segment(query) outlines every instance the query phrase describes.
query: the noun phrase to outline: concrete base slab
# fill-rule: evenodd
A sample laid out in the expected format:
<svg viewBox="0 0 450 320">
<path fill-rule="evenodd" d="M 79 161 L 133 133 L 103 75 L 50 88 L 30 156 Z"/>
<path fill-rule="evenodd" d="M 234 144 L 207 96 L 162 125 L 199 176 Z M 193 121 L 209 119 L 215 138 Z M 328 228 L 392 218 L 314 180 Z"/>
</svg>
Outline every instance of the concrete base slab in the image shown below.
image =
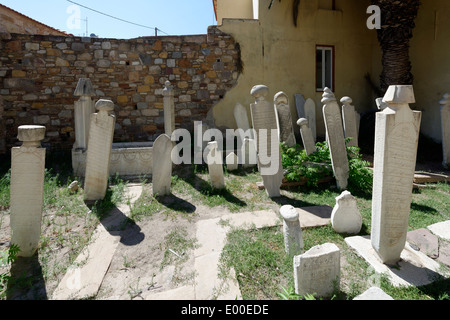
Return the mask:
<svg viewBox="0 0 450 320">
<path fill-rule="evenodd" d="M 387 294 L 381 289 L 377 287 L 371 287 L 366 291 L 362 294 L 354 298 L 353 300 L 373 300 L 371 301 L 380 300 L 394 300 L 392 297 Z"/>
<path fill-rule="evenodd" d="M 323 226 L 330 224 L 331 220 L 331 216 L 333 208 L 329 206 L 315 206 L 311 207 L 296 208 L 299 213 L 299 217 L 300 223 L 302 228 L 307 228 Z"/>
<path fill-rule="evenodd" d="M 386 265 L 381 262 L 371 244 L 370 236 L 363 237 L 359 236 L 345 238 L 345 242 L 352 248 L 373 267 L 378 274 L 386 274 L 393 285 L 397 287 L 406 286 L 421 286 L 429 284 L 437 280 L 443 276 L 450 276 L 445 274 L 440 274 L 440 264 L 435 261 L 424 254 L 415 250 L 407 243 L 401 255 L 401 259 L 396 266 L 391 267 Z"/>
<path fill-rule="evenodd" d="M 446 221 L 438 223 L 428 226 L 428 228 L 432 233 L 445 240 L 450 241 L 450 220 L 449 220 L 447 221 Z"/>
</svg>

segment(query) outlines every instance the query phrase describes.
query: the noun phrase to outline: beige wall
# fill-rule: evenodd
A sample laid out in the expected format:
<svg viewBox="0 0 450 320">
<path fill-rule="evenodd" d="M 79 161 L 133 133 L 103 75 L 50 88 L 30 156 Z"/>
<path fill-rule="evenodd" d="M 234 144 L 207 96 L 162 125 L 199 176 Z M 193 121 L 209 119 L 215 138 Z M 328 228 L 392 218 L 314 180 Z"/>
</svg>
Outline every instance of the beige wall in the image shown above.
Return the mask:
<svg viewBox="0 0 450 320">
<path fill-rule="evenodd" d="M 439 102 L 445 93 L 450 93 L 450 61 L 449 57 L 450 49 L 450 21 L 448 18 L 450 15 L 450 1 L 446 0 L 427 0 L 422 2 L 415 28 L 410 51 L 413 67 L 412 71 L 415 77 L 414 87 L 416 98 L 416 103 L 414 108 L 423 112 L 421 132 L 439 142 L 442 141 L 441 133 L 440 112 L 440 106 Z"/>
<path fill-rule="evenodd" d="M 234 36 L 240 45 L 244 69 L 236 87 L 227 93 L 224 100 L 214 107 L 214 118 L 218 127 L 236 127 L 233 115 L 233 109 L 237 101 L 248 108 L 253 99 L 250 95 L 251 88 L 257 84 L 264 84 L 270 87 L 270 100 L 278 91 L 284 91 L 289 95 L 291 108 L 295 123 L 297 114 L 295 107 L 294 94 L 299 93 L 316 101 L 318 120 L 318 134 L 324 136 L 325 132 L 322 117 L 321 92 L 316 92 L 315 45 L 335 45 L 335 92 L 338 99 L 347 95 L 353 98 L 355 107 L 361 112 L 374 108 L 372 92 L 364 77 L 366 73 L 372 73 L 373 57 L 377 52 L 376 32 L 367 29 L 366 22 L 368 17 L 366 10 L 369 4 L 369 0 L 336 0 L 336 11 L 319 9 L 327 5 L 326 0 L 310 0 L 301 2 L 297 29 L 292 23 L 292 6 L 290 1 L 275 1 L 272 9 L 268 10 L 266 1 L 260 1 L 259 20 L 250 21 L 241 19 L 223 20 L 221 30 Z"/>
<path fill-rule="evenodd" d="M 219 25 L 222 24 L 223 19 L 226 18 L 250 19 L 253 19 L 253 0 L 217 0 L 217 21 Z"/>
</svg>

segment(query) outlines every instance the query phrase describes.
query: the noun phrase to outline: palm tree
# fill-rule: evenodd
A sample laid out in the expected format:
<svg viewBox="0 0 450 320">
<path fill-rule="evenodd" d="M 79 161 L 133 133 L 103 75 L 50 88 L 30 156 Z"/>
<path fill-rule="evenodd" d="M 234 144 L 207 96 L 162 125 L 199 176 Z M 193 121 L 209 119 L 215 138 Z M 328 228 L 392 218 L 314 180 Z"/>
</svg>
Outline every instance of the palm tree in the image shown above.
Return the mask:
<svg viewBox="0 0 450 320">
<path fill-rule="evenodd" d="M 413 35 L 413 30 L 415 27 L 415 20 L 417 16 L 420 5 L 420 0 L 371 0 L 371 4 L 379 6 L 381 10 L 381 15 L 382 27 L 377 32 L 378 39 L 382 52 L 382 63 L 383 69 L 380 78 L 380 82 L 381 92 L 384 93 L 390 85 L 409 85 L 413 84 L 414 78 L 411 71 L 412 67 L 409 54 L 410 41 Z M 298 13 L 300 0 L 291 0 L 293 5 L 293 17 L 294 25 L 297 26 Z M 275 0 L 270 0 L 269 9 L 271 8 Z"/>
<path fill-rule="evenodd" d="M 390 85 L 413 85 L 414 77 L 411 71 L 412 67 L 409 54 L 410 41 L 413 36 L 413 30 L 415 27 L 415 20 L 417 16 L 420 5 L 420 0 L 371 0 L 371 3 L 380 7 L 381 11 L 381 28 L 377 32 L 378 39 L 382 52 L 382 65 L 383 69 L 380 78 L 380 87 L 384 93 Z"/>
</svg>

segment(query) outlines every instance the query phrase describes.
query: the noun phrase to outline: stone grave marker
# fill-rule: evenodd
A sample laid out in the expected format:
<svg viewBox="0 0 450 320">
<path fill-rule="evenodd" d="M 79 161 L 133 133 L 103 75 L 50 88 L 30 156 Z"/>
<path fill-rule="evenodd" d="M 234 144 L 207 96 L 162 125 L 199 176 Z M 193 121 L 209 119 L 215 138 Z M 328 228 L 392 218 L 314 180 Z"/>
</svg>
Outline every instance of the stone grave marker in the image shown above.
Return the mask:
<svg viewBox="0 0 450 320">
<path fill-rule="evenodd" d="M 304 107 L 306 102 L 304 95 L 300 94 L 296 94 L 294 95 L 296 107 L 298 118 L 305 118 L 306 116 Z"/>
<path fill-rule="evenodd" d="M 75 142 L 74 149 L 79 149 L 86 150 L 88 146 L 89 131 L 91 114 L 95 113 L 95 105 L 92 99 L 93 96 L 95 96 L 95 91 L 90 80 L 86 78 L 81 78 L 78 82 L 77 86 L 74 93 L 74 97 L 80 97 L 78 101 L 76 101 L 74 105 L 75 127 L 75 136 L 76 140 Z"/>
<path fill-rule="evenodd" d="M 297 125 L 300 127 L 301 138 L 302 136 L 303 145 L 307 155 L 309 155 L 317 151 L 316 146 L 314 140 L 313 134 L 311 130 L 308 125 L 308 121 L 306 118 L 302 118 L 297 121 Z"/>
<path fill-rule="evenodd" d="M 336 198 L 336 205 L 333 210 L 331 218 L 332 227 L 337 233 L 344 234 L 357 234 L 361 231 L 362 225 L 362 217 L 358 208 L 356 198 L 348 191 L 344 191 L 341 195 Z"/>
<path fill-rule="evenodd" d="M 352 104 L 353 100 L 349 97 L 344 97 L 341 99 L 342 107 L 342 114 L 345 136 L 345 138 L 351 138 L 353 139 L 346 144 L 349 146 L 353 146 L 358 147 L 358 124 L 359 116 L 357 116 L 355 108 Z"/>
<path fill-rule="evenodd" d="M 214 189 L 224 189 L 225 187 L 223 167 L 223 163 L 222 152 L 218 150 L 218 141 L 208 142 L 207 161 L 210 179 L 211 184 Z"/>
<path fill-rule="evenodd" d="M 278 124 L 276 112 L 274 105 L 265 100 L 268 93 L 268 87 L 263 85 L 257 85 L 252 88 L 251 93 L 255 99 L 255 103 L 251 104 L 251 117 L 257 140 L 257 151 L 259 168 L 267 194 L 272 198 L 281 196 L 280 189 L 283 177 L 280 148 L 278 136 Z"/>
<path fill-rule="evenodd" d="M 386 264 L 394 264 L 398 262 L 405 245 L 407 235 L 409 215 L 412 196 L 413 182 L 416 164 L 418 141 L 421 119 L 421 112 L 412 111 L 408 105 L 415 102 L 413 86 L 390 86 L 384 98 L 384 102 L 388 103 L 389 107 L 376 114 L 375 148 L 372 211 L 372 220 L 371 243 L 382 262 Z"/>
<path fill-rule="evenodd" d="M 308 98 L 305 103 L 304 107 L 305 113 L 305 117 L 308 121 L 309 129 L 310 127 L 313 136 L 314 144 L 317 140 L 317 136 L 316 111 L 316 103 L 310 98 Z"/>
<path fill-rule="evenodd" d="M 299 219 L 299 213 L 297 209 L 290 205 L 285 205 L 280 208 L 280 213 L 284 220 L 283 224 L 283 228 L 285 245 L 285 250 L 287 254 L 293 257 L 302 254 L 304 246 L 303 243 L 302 231 Z"/>
<path fill-rule="evenodd" d="M 288 96 L 284 92 L 280 92 L 275 95 L 274 99 L 274 103 L 277 111 L 279 122 L 279 128 L 280 142 L 285 142 L 288 147 L 292 147 L 296 145 L 296 140 L 293 127 L 292 121 L 292 117 L 290 109 Z"/>
<path fill-rule="evenodd" d="M 334 95 L 329 88 L 325 88 L 324 91 L 322 102 L 324 104 L 323 109 L 324 118 L 332 163 L 332 165 L 338 188 L 341 190 L 345 190 L 347 188 L 349 175 L 349 166 L 344 135 L 340 108 Z"/>
<path fill-rule="evenodd" d="M 153 147 L 153 160 L 152 181 L 152 185 L 153 195 L 163 196 L 170 195 L 171 184 L 172 170 L 173 164 L 172 166 L 171 155 L 173 147 L 173 143 L 168 135 L 162 133 L 155 141 Z"/>
<path fill-rule="evenodd" d="M 12 160 L 11 171 L 10 198 L 10 207 L 11 243 L 19 246 L 20 250 L 17 256 L 24 257 L 32 257 L 36 252 L 38 248 L 41 234 L 41 222 L 42 218 L 46 149 L 41 147 L 41 142 L 45 137 L 46 128 L 43 126 L 20 126 L 18 129 L 18 139 L 23 142 L 22 146 L 12 148 L 11 153 Z"/>
<path fill-rule="evenodd" d="M 231 152 L 226 158 L 226 162 L 227 170 L 230 171 L 236 171 L 238 168 L 239 164 L 239 160 L 237 155 L 233 152 Z"/>
<path fill-rule="evenodd" d="M 173 132 L 175 129 L 175 111 L 174 96 L 174 92 L 172 87 L 170 81 L 166 81 L 165 86 L 163 90 L 163 94 L 164 98 L 163 97 L 164 111 L 164 122 L 165 134 L 171 137 Z"/>
<path fill-rule="evenodd" d="M 110 161 L 115 124 L 115 116 L 109 113 L 114 110 L 114 105 L 112 101 L 108 100 L 99 100 L 96 104 L 97 113 L 91 115 L 91 120 L 87 155 L 86 168 L 84 191 L 85 191 L 84 198 L 87 201 L 97 201 L 105 198 L 108 182 Z"/>
<path fill-rule="evenodd" d="M 237 103 L 234 109 L 234 115 L 237 126 L 238 129 L 242 129 L 245 132 L 249 132 L 249 138 L 252 139 L 254 138 L 253 133 L 251 129 L 247 111 L 246 108 L 239 103 Z"/>
<path fill-rule="evenodd" d="M 327 243 L 322 245 L 316 246 L 303 254 L 294 257 L 294 274 L 295 290 L 296 294 L 303 296 L 310 294 L 315 295 L 318 297 L 329 297 L 333 294 L 335 287 L 340 288 L 340 250 L 335 244 Z"/>
<path fill-rule="evenodd" d="M 242 160 L 240 160 L 244 168 L 250 168 L 256 166 L 258 162 L 257 157 L 257 151 L 256 142 L 254 139 L 244 138 L 244 139 L 240 154 L 241 154 Z"/>
<path fill-rule="evenodd" d="M 441 106 L 441 116 L 442 134 L 443 156 L 443 166 L 448 169 L 450 166 L 450 94 L 445 94 L 443 98 L 440 102 Z"/>
</svg>

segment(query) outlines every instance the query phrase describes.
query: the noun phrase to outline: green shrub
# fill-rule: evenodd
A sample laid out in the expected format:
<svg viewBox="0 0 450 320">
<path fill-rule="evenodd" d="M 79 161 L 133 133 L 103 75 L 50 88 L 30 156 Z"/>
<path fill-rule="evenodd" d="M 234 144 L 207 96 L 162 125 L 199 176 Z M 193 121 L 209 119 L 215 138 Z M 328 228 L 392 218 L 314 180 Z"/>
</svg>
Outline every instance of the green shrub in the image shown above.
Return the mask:
<svg viewBox="0 0 450 320">
<path fill-rule="evenodd" d="M 320 142 L 315 145 L 317 150 L 314 154 L 307 155 L 305 150 L 298 145 L 290 148 L 283 142 L 281 145 L 281 152 L 282 162 L 285 173 L 285 177 L 288 181 L 295 182 L 307 178 L 306 182 L 309 187 L 317 186 L 322 179 L 333 174 L 332 166 L 329 148 L 327 142 Z M 369 167 L 370 163 L 363 160 L 358 147 L 347 147 L 347 152 L 349 163 L 349 174 L 348 187 L 349 191 L 356 193 L 370 193 L 372 190 L 373 176 L 372 171 Z M 347 139 L 347 143 L 351 139 Z"/>
</svg>

